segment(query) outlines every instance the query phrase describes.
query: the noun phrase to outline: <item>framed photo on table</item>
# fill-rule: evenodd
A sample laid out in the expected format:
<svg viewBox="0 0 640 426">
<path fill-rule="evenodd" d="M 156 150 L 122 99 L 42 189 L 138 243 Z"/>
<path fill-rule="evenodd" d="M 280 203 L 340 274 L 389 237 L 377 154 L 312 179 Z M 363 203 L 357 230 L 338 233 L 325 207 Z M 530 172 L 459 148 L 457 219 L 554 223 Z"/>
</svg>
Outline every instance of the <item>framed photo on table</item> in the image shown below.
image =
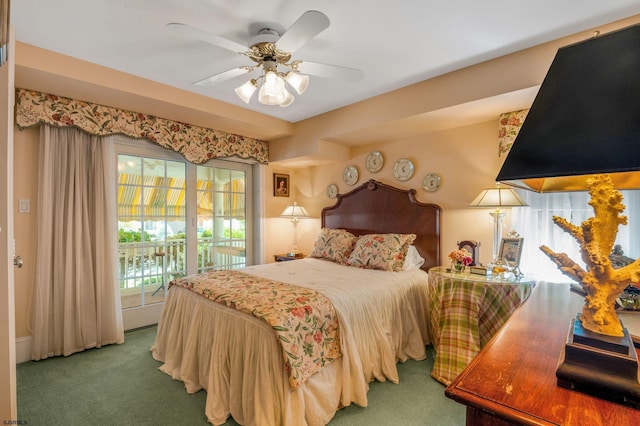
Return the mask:
<svg viewBox="0 0 640 426">
<path fill-rule="evenodd" d="M 474 266 L 478 265 L 479 261 L 479 250 L 480 242 L 472 240 L 457 241 L 458 249 L 465 249 L 470 253 L 472 258 L 472 263 L 468 266 Z"/>
<path fill-rule="evenodd" d="M 499 258 L 506 260 L 511 266 L 519 267 L 520 260 L 522 252 L 523 242 L 524 238 L 503 238 L 501 241 L 499 253 Z"/>
<path fill-rule="evenodd" d="M 289 175 L 283 174 L 273 173 L 273 195 L 277 197 L 289 197 L 290 186 Z"/>
</svg>

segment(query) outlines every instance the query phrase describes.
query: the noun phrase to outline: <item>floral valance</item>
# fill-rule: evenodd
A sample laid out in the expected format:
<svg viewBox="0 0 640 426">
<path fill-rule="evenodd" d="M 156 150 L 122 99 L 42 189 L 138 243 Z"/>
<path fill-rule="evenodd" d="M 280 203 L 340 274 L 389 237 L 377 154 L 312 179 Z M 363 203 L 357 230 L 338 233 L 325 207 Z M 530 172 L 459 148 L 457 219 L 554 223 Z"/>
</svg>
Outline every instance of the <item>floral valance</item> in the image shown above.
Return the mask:
<svg viewBox="0 0 640 426">
<path fill-rule="evenodd" d="M 499 156 L 508 153 L 526 117 L 529 109 L 500 114 L 499 119 L 499 133 L 498 137 L 499 145 Z"/>
<path fill-rule="evenodd" d="M 251 158 L 261 163 L 268 163 L 268 143 L 264 141 L 143 114 L 24 89 L 16 89 L 16 124 L 23 129 L 42 123 L 58 126 L 75 126 L 91 134 L 101 136 L 120 134 L 139 139 L 147 139 L 165 148 L 180 153 L 189 161 L 196 164 L 201 164 L 211 159 L 237 157 L 246 159 Z"/>
</svg>

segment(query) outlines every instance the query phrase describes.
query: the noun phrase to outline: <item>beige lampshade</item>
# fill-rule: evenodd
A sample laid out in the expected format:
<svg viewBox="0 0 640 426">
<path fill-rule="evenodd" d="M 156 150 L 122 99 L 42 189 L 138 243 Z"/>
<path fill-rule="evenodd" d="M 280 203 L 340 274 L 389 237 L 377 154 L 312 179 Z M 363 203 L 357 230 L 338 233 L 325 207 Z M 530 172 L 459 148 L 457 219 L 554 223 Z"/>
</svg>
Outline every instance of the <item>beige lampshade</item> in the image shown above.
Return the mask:
<svg viewBox="0 0 640 426">
<path fill-rule="evenodd" d="M 297 204 L 297 202 L 294 202 L 293 205 L 288 206 L 281 214 L 280 217 L 285 218 L 291 219 L 292 221 L 296 221 L 302 218 L 306 218 L 311 217 L 304 207 Z"/>
<path fill-rule="evenodd" d="M 491 188 L 483 190 L 469 205 L 469 207 L 488 208 L 515 207 L 528 206 L 511 188 L 503 188 L 499 187 L 497 188 Z"/>
</svg>

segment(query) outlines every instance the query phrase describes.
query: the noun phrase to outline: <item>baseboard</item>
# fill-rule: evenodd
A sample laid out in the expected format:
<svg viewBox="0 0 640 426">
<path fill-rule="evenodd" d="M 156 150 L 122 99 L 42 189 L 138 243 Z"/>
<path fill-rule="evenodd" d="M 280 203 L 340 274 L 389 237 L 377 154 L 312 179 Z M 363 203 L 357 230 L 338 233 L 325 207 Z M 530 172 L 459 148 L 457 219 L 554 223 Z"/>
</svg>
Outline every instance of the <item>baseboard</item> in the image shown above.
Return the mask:
<svg viewBox="0 0 640 426">
<path fill-rule="evenodd" d="M 21 363 L 26 362 L 31 360 L 32 346 L 32 336 L 26 336 L 24 337 L 20 337 L 16 339 L 16 363 Z"/>
<path fill-rule="evenodd" d="M 127 331 L 151 325 L 157 324 L 162 313 L 163 303 L 156 303 L 158 304 L 149 305 L 142 307 L 125 309 L 122 311 L 124 331 Z"/>
</svg>

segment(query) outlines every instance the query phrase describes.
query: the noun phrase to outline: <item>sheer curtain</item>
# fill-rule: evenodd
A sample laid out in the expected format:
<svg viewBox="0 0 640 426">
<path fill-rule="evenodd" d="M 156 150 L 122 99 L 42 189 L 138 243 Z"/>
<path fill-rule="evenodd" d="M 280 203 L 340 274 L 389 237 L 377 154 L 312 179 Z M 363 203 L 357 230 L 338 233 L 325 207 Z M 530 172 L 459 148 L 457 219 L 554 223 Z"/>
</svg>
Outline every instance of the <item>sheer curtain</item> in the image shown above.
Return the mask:
<svg viewBox="0 0 640 426">
<path fill-rule="evenodd" d="M 573 192 L 540 194 L 531 191 L 520 190 L 516 191 L 530 207 L 512 208 L 512 229 L 520 234 L 524 239 L 523 251 L 520 266 L 523 271 L 537 276 L 544 280 L 558 282 L 571 282 L 570 278 L 561 273 L 550 259 L 542 253 L 539 247 L 544 244 L 556 252 L 563 252 L 583 267 L 585 266 L 581 259 L 580 248 L 576 240 L 569 234 L 563 231 L 553 221 L 552 217 L 556 215 L 564 218 L 575 225 L 579 225 L 585 220 L 594 216 L 593 208 L 588 204 L 590 197 L 588 192 Z M 616 244 L 620 244 L 626 256 L 636 259 L 640 256 L 640 192 L 636 190 L 621 190 L 626 208 L 623 214 L 628 217 L 628 224 L 619 226 Z"/>
<path fill-rule="evenodd" d="M 113 144 L 109 139 L 92 136 L 74 128 L 59 128 L 43 124 L 40 129 L 38 219 L 34 297 L 32 359 L 36 360 L 59 355 L 68 355 L 86 349 L 124 341 L 122 318 L 118 288 L 115 189 L 115 157 Z"/>
</svg>

